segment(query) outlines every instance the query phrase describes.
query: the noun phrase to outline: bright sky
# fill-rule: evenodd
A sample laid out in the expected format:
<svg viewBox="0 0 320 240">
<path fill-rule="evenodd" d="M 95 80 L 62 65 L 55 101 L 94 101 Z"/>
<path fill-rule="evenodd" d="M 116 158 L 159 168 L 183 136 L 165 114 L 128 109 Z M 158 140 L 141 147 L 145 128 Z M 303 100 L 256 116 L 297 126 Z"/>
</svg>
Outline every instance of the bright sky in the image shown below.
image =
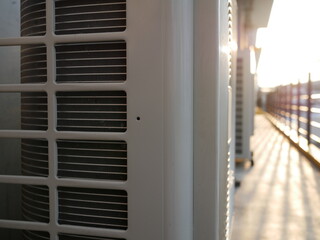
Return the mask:
<svg viewBox="0 0 320 240">
<path fill-rule="evenodd" d="M 257 72 L 258 76 L 258 86 L 268 88 L 280 85 L 284 85 L 292 82 L 295 83 L 299 79 L 305 82 L 310 71 L 312 80 L 320 80 L 320 0 L 274 0 L 266 34 L 267 36 L 262 44 L 262 49 Z"/>
</svg>

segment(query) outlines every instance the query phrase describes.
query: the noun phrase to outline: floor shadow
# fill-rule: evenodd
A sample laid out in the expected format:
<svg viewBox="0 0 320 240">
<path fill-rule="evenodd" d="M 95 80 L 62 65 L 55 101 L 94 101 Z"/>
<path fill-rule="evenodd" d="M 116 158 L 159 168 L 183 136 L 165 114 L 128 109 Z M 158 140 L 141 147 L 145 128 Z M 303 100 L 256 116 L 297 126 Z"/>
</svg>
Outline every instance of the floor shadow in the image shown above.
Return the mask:
<svg viewBox="0 0 320 240">
<path fill-rule="evenodd" d="M 273 127 L 266 119 L 257 125 L 256 134 L 253 139 L 253 148 L 256 162 L 254 168 L 242 169 L 244 172 L 241 186 L 235 194 L 235 216 L 233 240 L 289 240 L 293 239 L 306 240 L 320 240 L 320 214 L 317 208 L 320 204 L 320 171 L 299 153 L 295 147 L 291 145 L 287 138 Z"/>
<path fill-rule="evenodd" d="M 312 206 L 310 198 L 308 191 L 307 192 L 308 188 L 307 176 L 305 172 L 305 165 L 306 159 L 299 154 L 299 159 L 298 157 L 299 163 L 300 177 L 302 197 L 303 202 L 303 206 L 305 214 L 305 222 L 307 231 L 306 234 L 305 239 L 310 239 L 311 236 L 314 236 L 313 217 L 313 211 L 315 211 L 315 209 L 318 209 L 318 206 Z M 317 238 L 312 238 L 315 239 Z"/>
<path fill-rule="evenodd" d="M 291 152 L 293 149 L 294 148 L 290 145 L 288 149 L 288 160 L 286 166 L 286 172 L 285 179 L 284 192 L 285 192 L 282 205 L 283 211 L 283 219 L 282 223 L 283 225 L 281 228 L 281 239 L 288 239 L 288 228 L 287 223 L 289 223 L 290 209 L 290 190 L 291 192 L 290 184 L 292 175 L 291 170 L 292 165 L 291 156 Z"/>
<path fill-rule="evenodd" d="M 271 200 L 273 197 L 275 184 L 277 183 L 277 175 L 279 170 L 278 167 L 279 166 L 282 159 L 282 151 L 283 145 L 285 142 L 285 140 L 283 136 L 279 136 L 279 142 L 274 143 L 273 154 L 276 160 L 273 164 L 273 169 L 270 178 L 271 180 L 267 187 L 265 197 L 266 195 L 266 197 L 263 202 L 263 206 L 264 206 L 261 212 L 260 213 L 259 221 L 257 222 L 257 226 L 255 236 L 253 239 L 258 240 L 262 239 L 262 235 L 264 231 L 264 229 L 267 223 L 268 213 L 268 208 L 270 205 Z M 259 185 L 256 186 L 259 187 Z"/>
<path fill-rule="evenodd" d="M 272 133 L 267 139 L 266 137 L 264 142 L 260 144 L 261 148 L 261 152 L 257 152 L 254 148 L 255 154 L 256 152 L 255 157 L 256 162 L 254 167 L 252 169 L 250 166 L 246 165 L 238 166 L 236 170 L 237 172 L 238 170 L 237 176 L 239 176 L 239 180 L 242 181 L 241 185 L 246 184 L 246 177 L 249 173 L 249 172 L 253 170 L 255 171 L 255 175 L 259 177 L 256 180 L 257 183 L 262 178 L 263 178 L 269 163 L 269 158 L 272 154 L 274 151 L 274 147 L 280 139 L 284 140 L 283 136 L 278 133 L 279 132 L 271 131 Z M 247 191 L 245 195 L 248 202 L 254 197 L 257 190 L 257 185 L 252 185 L 251 191 Z M 243 173 L 239 174 L 240 170 Z"/>
</svg>

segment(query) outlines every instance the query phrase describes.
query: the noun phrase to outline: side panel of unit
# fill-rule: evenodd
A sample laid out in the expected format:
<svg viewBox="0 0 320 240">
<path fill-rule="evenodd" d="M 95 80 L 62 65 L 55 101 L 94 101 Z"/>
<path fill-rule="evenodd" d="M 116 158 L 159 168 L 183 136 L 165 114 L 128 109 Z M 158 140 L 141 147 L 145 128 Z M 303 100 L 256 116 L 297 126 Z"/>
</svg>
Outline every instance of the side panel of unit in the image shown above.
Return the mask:
<svg viewBox="0 0 320 240">
<path fill-rule="evenodd" d="M 236 74 L 237 52 L 237 19 L 238 13 L 237 15 L 238 8 L 236 0 L 230 1 L 231 5 L 231 13 L 229 17 L 231 17 L 231 25 L 229 31 L 231 30 L 230 38 L 229 40 L 231 51 L 230 58 L 231 56 L 230 62 L 231 66 L 230 67 L 230 84 L 232 89 L 231 100 L 230 104 L 231 104 L 230 114 L 229 118 L 231 122 L 231 126 L 230 129 L 231 133 L 230 152 L 230 159 L 229 182 L 229 212 L 229 229 L 230 231 L 229 236 L 231 236 L 232 230 L 234 211 L 234 205 L 235 183 L 235 142 L 236 126 L 235 122 L 236 110 Z"/>
<path fill-rule="evenodd" d="M 228 72 L 228 56 L 229 52 L 228 37 L 228 2 L 219 0 L 211 1 L 200 0 L 195 2 L 195 37 L 194 92 L 194 239 L 200 240 L 211 239 L 217 240 L 226 238 L 227 229 L 228 169 L 228 154 L 229 150 L 228 137 L 228 110 L 229 104 L 228 89 L 229 85 Z"/>
<path fill-rule="evenodd" d="M 127 1 L 127 35 L 126 39 L 128 52 L 127 62 L 128 76 L 127 82 L 128 108 L 128 204 L 128 230 L 126 235 L 128 239 L 153 239 L 160 240 L 164 239 L 163 228 L 163 221 L 164 217 L 163 212 L 164 203 L 163 199 L 164 189 L 163 181 L 164 169 L 164 81 L 165 77 L 163 71 L 164 65 L 163 61 L 164 57 L 164 42 L 163 40 L 164 28 L 162 20 L 164 14 L 161 10 L 164 3 L 159 0 L 139 0 L 137 1 Z"/>
<path fill-rule="evenodd" d="M 230 213 L 228 210 L 230 198 L 229 197 L 229 189 L 230 159 L 230 148 L 231 126 L 230 122 L 231 118 L 230 114 L 231 112 L 231 94 L 232 90 L 230 82 L 230 55 L 231 53 L 229 37 L 229 5 L 228 1 L 220 1 L 220 46 L 222 50 L 220 54 L 219 71 L 219 129 L 220 133 L 218 138 L 220 155 L 219 164 L 219 239 L 229 239 L 229 221 Z"/>
<path fill-rule="evenodd" d="M 165 100 L 164 109 L 164 122 L 165 130 L 164 151 L 165 155 L 164 174 L 164 240 L 192 240 L 193 234 L 193 12 L 194 0 L 160 0 L 165 3 L 164 8 L 165 34 L 163 35 L 165 44 L 164 72 L 165 76 L 164 89 L 164 96 Z"/>
<path fill-rule="evenodd" d="M 192 240 L 193 208 L 193 150 L 192 146 L 193 108 L 193 1 L 153 0 L 139 0 L 135 1 L 127 1 L 128 26 L 126 39 L 128 47 L 128 78 L 127 82 L 128 96 L 128 205 L 129 224 L 127 235 L 129 239 L 180 240 Z"/>
</svg>

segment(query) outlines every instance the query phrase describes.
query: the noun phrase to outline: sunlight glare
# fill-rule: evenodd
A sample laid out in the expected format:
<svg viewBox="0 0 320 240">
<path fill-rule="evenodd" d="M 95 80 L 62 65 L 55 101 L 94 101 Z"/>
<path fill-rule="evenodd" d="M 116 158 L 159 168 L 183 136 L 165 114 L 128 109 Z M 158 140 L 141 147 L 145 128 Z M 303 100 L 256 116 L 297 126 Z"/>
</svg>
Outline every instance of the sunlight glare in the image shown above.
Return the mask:
<svg viewBox="0 0 320 240">
<path fill-rule="evenodd" d="M 312 80 L 320 80 L 320 35 L 318 30 L 320 23 L 320 14 L 318 14 L 320 7 L 320 0 L 274 0 L 273 6 L 269 20 L 267 33 L 262 43 L 262 49 L 257 72 L 258 80 L 258 85 L 263 88 L 269 88 L 285 84 L 295 83 L 299 80 L 304 83 L 308 78 L 308 73 L 311 73 Z"/>
</svg>

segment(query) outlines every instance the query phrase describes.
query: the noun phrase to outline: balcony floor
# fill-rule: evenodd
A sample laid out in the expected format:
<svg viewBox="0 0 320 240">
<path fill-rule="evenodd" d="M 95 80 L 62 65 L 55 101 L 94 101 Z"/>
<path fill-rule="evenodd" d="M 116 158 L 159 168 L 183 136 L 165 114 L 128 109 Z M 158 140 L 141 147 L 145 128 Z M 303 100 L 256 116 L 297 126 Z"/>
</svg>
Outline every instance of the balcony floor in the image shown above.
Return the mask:
<svg viewBox="0 0 320 240">
<path fill-rule="evenodd" d="M 273 127 L 263 115 L 256 115 L 255 122 L 256 125 L 255 134 L 251 142 L 252 149 L 254 153 L 255 166 L 251 168 L 249 162 L 243 164 L 237 165 L 237 179 L 241 179 L 241 186 L 236 190 L 235 197 L 235 213 L 233 225 L 232 240 L 320 240 L 320 171 L 315 167 L 291 145 L 287 139 Z"/>
</svg>

